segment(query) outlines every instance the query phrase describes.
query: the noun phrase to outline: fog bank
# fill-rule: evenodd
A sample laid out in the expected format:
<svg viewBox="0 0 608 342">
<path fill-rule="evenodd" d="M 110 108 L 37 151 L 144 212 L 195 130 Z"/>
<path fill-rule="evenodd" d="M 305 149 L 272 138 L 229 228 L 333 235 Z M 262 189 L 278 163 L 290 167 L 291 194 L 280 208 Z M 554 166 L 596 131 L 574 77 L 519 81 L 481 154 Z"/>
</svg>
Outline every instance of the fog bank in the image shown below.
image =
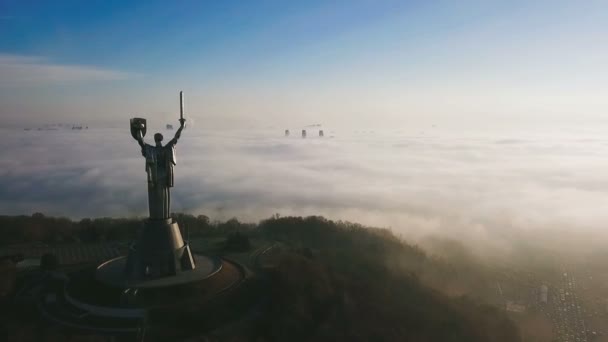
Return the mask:
<svg viewBox="0 0 608 342">
<path fill-rule="evenodd" d="M 599 132 L 568 130 L 529 134 L 524 132 L 499 133 L 450 131 L 432 127 L 414 130 L 334 130 L 324 127 L 326 138 L 318 138 L 316 129 L 309 129 L 309 138 L 301 139 L 297 128 L 288 139 L 280 128 L 254 131 L 207 131 L 194 128 L 185 130 L 177 147 L 176 180 L 172 195 L 173 211 L 203 214 L 219 220 L 235 216 L 242 220 L 258 220 L 276 213 L 283 215 L 316 215 L 393 228 L 396 233 L 412 237 L 436 233 L 473 242 L 508 241 L 534 231 L 600 231 L 608 225 L 608 142 Z M 2 130 L 2 149 L 0 153 L 0 214 L 30 214 L 35 212 L 75 218 L 109 216 L 145 216 L 147 212 L 144 160 L 136 143 L 126 129 L 105 129 L 36 131 Z M 508 248 L 508 243 L 496 242 L 494 246 Z M 163 130 L 167 141 L 173 132 Z"/>
</svg>

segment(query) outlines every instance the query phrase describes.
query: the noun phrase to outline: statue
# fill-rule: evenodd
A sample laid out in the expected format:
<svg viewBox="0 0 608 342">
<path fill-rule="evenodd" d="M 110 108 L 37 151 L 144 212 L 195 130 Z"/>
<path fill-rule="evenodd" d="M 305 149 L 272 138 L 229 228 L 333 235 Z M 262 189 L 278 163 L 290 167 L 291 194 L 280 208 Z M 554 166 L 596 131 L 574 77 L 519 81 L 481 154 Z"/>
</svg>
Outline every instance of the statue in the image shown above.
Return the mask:
<svg viewBox="0 0 608 342">
<path fill-rule="evenodd" d="M 162 145 L 163 137 L 161 133 L 156 133 L 154 136 L 155 145 L 146 144 L 143 139 L 146 132 L 146 120 L 141 118 L 135 118 L 131 119 L 131 131 L 132 135 L 140 145 L 142 154 L 146 160 L 146 165 L 145 169 L 147 174 L 149 211 L 150 219 L 168 219 L 170 216 L 170 188 L 174 186 L 174 174 L 173 169 L 176 164 L 175 147 L 180 137 L 186 121 L 183 117 L 183 95 L 180 91 L 180 127 L 176 132 L 174 138 L 165 145 Z"/>
<path fill-rule="evenodd" d="M 188 243 L 183 240 L 178 224 L 170 217 L 171 211 L 170 206 L 171 202 L 170 189 L 174 184 L 174 176 L 173 169 L 176 164 L 175 147 L 185 126 L 185 120 L 183 116 L 183 93 L 180 91 L 180 126 L 175 135 L 166 145 L 162 145 L 163 137 L 159 132 L 154 135 L 155 145 L 145 144 L 144 139 L 147 130 L 146 119 L 140 118 L 134 118 L 130 119 L 131 134 L 141 147 L 141 151 L 146 161 L 146 167 L 148 190 L 149 218 L 145 223 L 136 242 L 131 246 L 127 259 L 125 270 L 127 277 L 130 281 L 135 281 L 176 275 L 177 273 L 195 269 L 195 261 Z"/>
</svg>

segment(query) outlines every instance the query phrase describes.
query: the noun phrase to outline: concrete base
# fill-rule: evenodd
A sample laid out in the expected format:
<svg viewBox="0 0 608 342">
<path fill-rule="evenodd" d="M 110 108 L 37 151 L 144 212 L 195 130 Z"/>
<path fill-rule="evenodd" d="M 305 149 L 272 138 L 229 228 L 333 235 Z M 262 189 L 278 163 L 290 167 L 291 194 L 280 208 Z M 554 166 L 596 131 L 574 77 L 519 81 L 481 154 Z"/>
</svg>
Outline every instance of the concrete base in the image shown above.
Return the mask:
<svg viewBox="0 0 608 342">
<path fill-rule="evenodd" d="M 144 332 L 154 334 L 153 340 L 183 340 L 196 330 L 197 334 L 224 324 L 235 317 L 230 310 L 217 310 L 218 307 L 233 305 L 234 301 L 238 301 L 247 290 L 248 271 L 242 265 L 228 260 L 194 255 L 198 267 L 194 270 L 181 273 L 175 276 L 141 281 L 130 281 L 125 278 L 125 270 L 126 257 L 121 257 L 110 260 L 95 268 L 84 269 L 72 273 L 58 284 L 52 283 L 47 284 L 40 290 L 42 294 L 37 306 L 43 316 L 60 325 L 76 331 L 91 331 L 120 337 L 125 340 L 143 340 L 134 336 Z M 160 337 L 156 334 L 161 333 L 169 335 Z"/>
<path fill-rule="evenodd" d="M 137 282 L 173 276 L 185 271 L 190 271 L 196 269 L 195 260 L 192 255 L 189 245 L 184 244 L 181 233 L 177 224 L 170 219 L 164 220 L 157 220 L 149 219 L 146 222 L 135 244 L 131 245 L 124 267 L 125 277 L 130 281 Z"/>
<path fill-rule="evenodd" d="M 196 269 L 185 272 L 180 272 L 173 276 L 160 277 L 154 278 L 133 279 L 128 277 L 125 273 L 125 269 L 127 264 L 127 257 L 119 257 L 105 262 L 97 267 L 95 274 L 95 278 L 100 282 L 111 287 L 122 288 L 126 289 L 131 288 L 135 289 L 156 288 L 165 287 L 201 281 L 212 276 L 221 270 L 222 264 L 220 258 L 212 258 L 195 254 L 194 258 L 197 265 Z"/>
</svg>

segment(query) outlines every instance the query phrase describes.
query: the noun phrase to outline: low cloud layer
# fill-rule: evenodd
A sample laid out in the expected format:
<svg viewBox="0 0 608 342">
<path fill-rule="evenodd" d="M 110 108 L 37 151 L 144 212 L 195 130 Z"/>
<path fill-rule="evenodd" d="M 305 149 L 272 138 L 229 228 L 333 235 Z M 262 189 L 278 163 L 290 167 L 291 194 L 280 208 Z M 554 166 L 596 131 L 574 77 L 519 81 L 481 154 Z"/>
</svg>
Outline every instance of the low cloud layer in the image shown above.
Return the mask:
<svg viewBox="0 0 608 342">
<path fill-rule="evenodd" d="M 33 86 L 46 85 L 69 84 L 87 82 L 123 80 L 131 78 L 135 75 L 124 72 L 89 66 L 58 64 L 41 57 L 4 54 L 0 54 L 0 86 L 5 87 Z"/>
<path fill-rule="evenodd" d="M 318 215 L 393 228 L 397 233 L 412 237 L 435 233 L 483 244 L 490 240 L 497 242 L 491 248 L 500 247 L 500 241 L 511 241 L 531 232 L 602 231 L 608 223 L 608 138 L 587 133 L 516 134 L 455 136 L 435 132 L 416 135 L 404 132 L 326 132 L 327 138 L 283 138 L 280 130 L 252 132 L 236 131 L 216 132 L 185 130 L 178 147 L 178 162 L 172 198 L 173 210 L 224 219 L 235 216 L 242 220 L 258 220 L 276 213 L 283 215 Z M 30 214 L 34 212 L 73 217 L 128 216 L 145 216 L 147 212 L 144 160 L 136 143 L 126 129 L 108 129 L 33 131 L 3 130 L 0 157 L 0 214 Z"/>
</svg>

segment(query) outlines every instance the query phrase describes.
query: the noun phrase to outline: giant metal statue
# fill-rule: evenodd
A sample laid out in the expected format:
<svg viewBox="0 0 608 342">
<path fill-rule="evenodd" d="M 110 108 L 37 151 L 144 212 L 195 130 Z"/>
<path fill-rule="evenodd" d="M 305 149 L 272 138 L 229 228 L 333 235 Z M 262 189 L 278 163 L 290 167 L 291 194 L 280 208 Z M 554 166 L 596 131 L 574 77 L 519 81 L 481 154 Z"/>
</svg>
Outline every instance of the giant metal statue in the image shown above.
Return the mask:
<svg viewBox="0 0 608 342">
<path fill-rule="evenodd" d="M 135 118 L 131 119 L 131 132 L 133 136 L 138 142 L 142 150 L 142 154 L 146 159 L 146 167 L 148 187 L 148 192 L 149 214 L 151 219 L 168 219 L 170 216 L 170 189 L 174 184 L 174 175 L 173 168 L 176 164 L 175 149 L 175 145 L 180 137 L 186 121 L 183 116 L 183 93 L 180 91 L 180 126 L 173 139 L 163 146 L 162 143 L 163 137 L 161 133 L 156 133 L 154 136 L 155 145 L 146 144 L 143 139 L 146 132 L 146 120 L 141 118 Z"/>
<path fill-rule="evenodd" d="M 162 145 L 163 136 L 159 132 L 154 135 L 155 145 L 146 144 L 143 140 L 147 130 L 146 119 L 140 118 L 134 118 L 130 120 L 131 134 L 139 143 L 142 153 L 146 160 L 146 166 L 148 190 L 149 217 L 136 243 L 131 246 L 128 257 L 125 271 L 128 279 L 135 280 L 141 280 L 174 275 L 182 271 L 195 269 L 194 260 L 188 244 L 184 242 L 178 224 L 171 219 L 170 198 L 170 189 L 174 184 L 174 174 L 173 169 L 176 164 L 175 151 L 175 146 L 185 125 L 183 95 L 180 91 L 180 126 L 175 135 L 166 145 Z"/>
</svg>

